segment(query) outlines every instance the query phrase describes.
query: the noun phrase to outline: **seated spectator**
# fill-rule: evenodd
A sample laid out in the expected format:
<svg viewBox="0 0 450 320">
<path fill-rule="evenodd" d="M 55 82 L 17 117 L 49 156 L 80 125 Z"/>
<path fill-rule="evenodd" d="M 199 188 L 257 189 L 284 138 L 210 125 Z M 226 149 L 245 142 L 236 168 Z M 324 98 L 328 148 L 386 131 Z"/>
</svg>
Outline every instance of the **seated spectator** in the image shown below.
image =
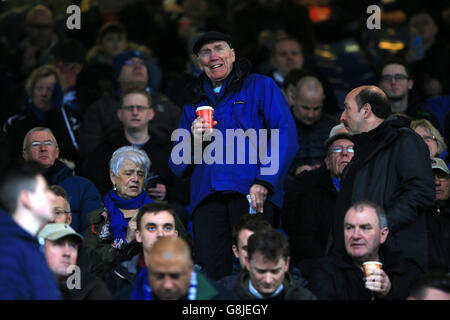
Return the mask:
<svg viewBox="0 0 450 320">
<path fill-rule="evenodd" d="M 171 133 L 173 129 L 177 128 L 181 110 L 171 102 L 166 97 L 149 86 L 150 80 L 150 71 L 146 56 L 138 51 L 127 51 L 116 56 L 113 62 L 114 76 L 119 85 L 119 89 L 114 96 L 106 96 L 98 100 L 88 108 L 83 118 L 79 133 L 81 154 L 85 157 L 94 150 L 100 143 L 105 135 L 111 130 L 123 126 L 117 116 L 117 111 L 120 101 L 120 93 L 124 88 L 132 83 L 138 83 L 146 86 L 151 95 L 153 107 L 155 111 L 155 118 L 151 121 L 167 131 Z"/>
<path fill-rule="evenodd" d="M 424 118 L 430 121 L 436 128 L 440 128 L 438 119 L 435 115 L 419 107 L 419 99 L 410 94 L 410 92 L 413 88 L 414 84 L 411 68 L 407 62 L 400 58 L 392 57 L 384 61 L 380 69 L 380 78 L 379 87 L 385 92 L 391 103 L 391 109 L 392 113 L 404 113 L 414 119 L 419 119 Z"/>
<path fill-rule="evenodd" d="M 62 299 L 56 281 L 50 270 L 40 249 L 38 240 L 36 236 L 41 226 L 53 218 L 51 204 L 55 196 L 47 189 L 47 185 L 40 166 L 30 163 L 26 164 L 12 165 L 2 172 L 0 183 L 0 237 L 1 241 L 0 248 L 0 300 L 53 300 Z"/>
<path fill-rule="evenodd" d="M 96 45 L 91 48 L 87 53 L 86 62 L 89 64 L 101 64 L 108 65 L 112 66 L 112 62 L 115 56 L 127 50 L 128 42 L 127 37 L 127 33 L 125 27 L 119 22 L 111 22 L 103 25 L 98 32 L 97 37 Z"/>
<path fill-rule="evenodd" d="M 194 271 L 193 267 L 194 265 L 189 247 L 185 241 L 178 237 L 162 237 L 155 242 L 149 254 L 146 258 L 146 262 L 148 275 L 148 280 L 143 289 L 132 294 L 131 299 L 134 300 L 227 300 L 234 299 L 234 295 L 227 290 L 210 281 L 201 273 Z"/>
<path fill-rule="evenodd" d="M 295 264 L 305 259 L 316 259 L 325 256 L 329 236 L 333 219 L 331 216 L 335 207 L 336 197 L 340 189 L 340 182 L 344 169 L 354 156 L 354 141 L 352 136 L 347 133 L 340 133 L 332 136 L 326 141 L 325 146 L 328 151 L 325 160 L 326 170 L 322 170 L 317 185 L 311 186 L 304 196 L 299 197 L 296 206 L 297 210 L 293 212 L 288 221 L 284 221 L 288 231 L 292 262 Z"/>
<path fill-rule="evenodd" d="M 234 255 L 237 260 L 233 265 L 233 273 L 219 280 L 220 283 L 231 290 L 238 277 L 238 274 L 243 270 L 245 270 L 245 260 L 247 256 L 247 248 L 248 238 L 257 231 L 267 228 L 273 228 L 271 224 L 260 214 L 248 214 L 241 217 L 241 219 L 233 226 L 232 233 L 232 248 Z"/>
<path fill-rule="evenodd" d="M 362 201 L 352 205 L 347 212 L 343 221 L 345 253 L 336 253 L 319 260 L 310 280 L 310 287 L 313 293 L 321 300 L 363 300 L 384 299 L 388 300 L 399 299 L 404 299 L 408 296 L 411 283 L 421 272 L 421 268 L 410 260 L 405 260 L 399 251 L 395 251 L 384 244 L 389 233 L 387 218 L 382 208 L 375 204 L 367 201 Z M 370 276 L 365 276 L 362 265 L 365 261 L 382 261 L 382 269 L 374 270 Z"/>
<path fill-rule="evenodd" d="M 70 225 L 72 221 L 72 215 L 69 201 L 68 196 L 65 190 L 61 186 L 57 185 L 52 185 L 48 188 L 56 195 L 52 204 L 53 208 L 53 220 L 50 221 L 50 223 L 62 223 Z"/>
<path fill-rule="evenodd" d="M 18 45 L 20 52 L 18 56 L 21 57 L 21 73 L 26 76 L 34 69 L 45 64 L 50 63 L 51 57 L 51 48 L 58 42 L 58 37 L 54 29 L 55 25 L 52 12 L 45 6 L 40 3 L 29 10 L 27 13 L 25 21 L 25 30 L 26 36 Z"/>
<path fill-rule="evenodd" d="M 441 134 L 428 120 L 424 119 L 415 120 L 411 121 L 410 127 L 418 134 L 422 137 L 424 141 L 427 145 L 430 152 L 430 157 L 440 157 L 445 158 L 447 150 L 447 146 Z"/>
<path fill-rule="evenodd" d="M 283 86 L 285 77 L 288 73 L 290 71 L 294 69 L 301 69 L 303 65 L 304 61 L 301 45 L 297 39 L 288 37 L 284 37 L 276 40 L 271 51 L 271 55 L 270 62 L 272 68 L 273 68 L 271 76 L 280 88 Z"/>
<path fill-rule="evenodd" d="M 412 75 L 419 92 L 423 98 L 426 98 L 450 93 L 450 62 L 448 58 L 450 54 L 450 47 L 443 33 L 439 33 L 439 26 L 428 12 L 423 11 L 416 13 L 410 17 L 409 22 L 411 44 L 406 53 L 406 58 L 411 65 L 413 71 Z"/>
<path fill-rule="evenodd" d="M 83 241 L 83 237 L 72 229 L 69 225 L 62 223 L 49 223 L 39 232 L 38 237 L 44 241 L 44 252 L 48 266 L 52 271 L 57 280 L 60 291 L 64 300 L 110 300 L 110 293 L 105 284 L 101 279 L 94 277 L 88 272 L 84 272 L 76 268 L 79 249 Z M 79 279 L 70 280 L 71 276 L 76 277 L 78 272 Z"/>
<path fill-rule="evenodd" d="M 78 137 L 78 131 L 80 124 L 82 115 L 85 111 L 85 107 L 82 103 L 82 93 L 79 88 L 78 78 L 84 67 L 85 63 L 86 49 L 82 43 L 73 39 L 65 39 L 60 41 L 53 47 L 51 52 L 53 56 L 52 63 L 59 71 L 62 77 L 62 81 L 63 99 L 62 106 L 58 111 L 61 115 L 61 121 L 52 123 L 52 129 L 56 132 L 67 132 L 67 141 L 70 141 L 71 149 L 70 159 L 73 159 L 77 166 L 81 165 L 81 159 L 79 154 Z"/>
<path fill-rule="evenodd" d="M 439 158 L 432 158 L 432 169 L 435 183 L 436 197 L 435 205 L 426 209 L 426 219 L 428 243 L 428 255 L 429 270 L 437 271 L 450 272 L 450 208 L 449 204 L 450 190 L 450 171 L 444 161 Z"/>
<path fill-rule="evenodd" d="M 136 235 L 135 235 L 137 215 L 141 207 L 148 203 L 154 202 L 144 189 L 144 183 L 149 171 L 151 163 L 145 152 L 132 146 L 125 146 L 116 150 L 113 154 L 110 161 L 110 179 L 114 188 L 104 195 L 104 208 L 91 212 L 87 218 L 90 227 L 86 234 L 86 239 L 85 241 L 86 249 L 98 253 L 103 261 L 103 271 L 108 271 L 119 263 L 136 246 Z M 176 220 L 178 230 L 183 227 L 180 221 Z"/>
<path fill-rule="evenodd" d="M 178 236 L 178 230 L 176 229 L 175 214 L 174 210 L 170 205 L 153 203 L 155 204 L 148 204 L 142 207 L 139 212 L 136 219 L 136 240 L 140 245 L 141 251 L 131 259 L 123 262 L 110 273 L 111 277 L 115 277 L 118 285 L 124 288 L 121 297 L 129 299 L 131 294 L 136 295 L 144 295 L 145 286 L 148 286 L 148 271 L 145 262 L 148 258 L 151 250 L 155 242 L 160 238 L 164 236 Z M 117 277 L 118 273 L 122 277 Z M 125 284 L 126 280 L 129 283 Z"/>
<path fill-rule="evenodd" d="M 311 170 L 318 167 L 323 160 L 326 154 L 324 143 L 328 136 L 331 129 L 334 125 L 338 124 L 337 120 L 330 117 L 322 112 L 324 97 L 323 86 L 316 77 L 307 76 L 300 79 L 296 86 L 296 92 L 294 98 L 294 104 L 291 111 L 296 124 L 299 144 L 299 149 L 292 163 L 288 175 L 293 176 L 304 170 Z"/>
<path fill-rule="evenodd" d="M 422 275 L 415 281 L 410 291 L 410 295 L 407 300 L 450 300 L 450 275 L 447 273 L 430 272 Z"/>
<path fill-rule="evenodd" d="M 233 288 L 233 291 L 240 300 L 257 300 L 261 299 L 274 300 L 316 300 L 315 296 L 308 290 L 297 285 L 288 271 L 290 259 L 289 252 L 289 244 L 283 235 L 274 229 L 265 229 L 255 233 L 248 238 L 247 255 L 245 259 L 245 266 Z"/>
<path fill-rule="evenodd" d="M 145 186 L 152 199 L 162 200 L 187 205 L 189 200 L 189 188 L 188 181 L 183 181 L 175 176 L 169 168 L 168 163 L 172 147 L 168 133 L 155 127 L 155 124 L 151 122 L 155 114 L 150 96 L 143 86 L 134 85 L 125 88 L 122 93 L 120 106 L 117 110 L 117 116 L 123 126 L 111 131 L 95 149 L 93 153 L 85 160 L 84 175 L 96 185 L 101 194 L 105 194 L 110 189 L 109 162 L 114 151 L 123 146 L 132 145 L 146 152 L 151 162 L 151 175 L 157 177 L 152 181 L 153 186 Z"/>
<path fill-rule="evenodd" d="M 73 133 L 76 128 L 76 124 L 70 121 L 70 113 L 66 107 L 63 108 L 63 94 L 62 89 L 64 81 L 62 76 L 58 69 L 51 65 L 44 65 L 34 70 L 31 75 L 27 78 L 26 89 L 28 98 L 25 102 L 22 110 L 8 119 L 3 125 L 3 131 L 6 133 L 8 141 L 8 152 L 11 160 L 16 159 L 21 157 L 23 140 L 27 132 L 34 127 L 49 127 L 59 137 L 61 146 L 61 157 L 74 162 L 79 158 L 76 142 L 74 145 Z"/>
<path fill-rule="evenodd" d="M 87 218 L 88 213 L 101 207 L 102 205 L 100 194 L 91 181 L 83 177 L 74 175 L 74 170 L 58 159 L 60 152 L 59 145 L 53 133 L 50 129 L 43 127 L 37 127 L 30 130 L 26 135 L 23 141 L 23 159 L 30 161 L 36 161 L 45 168 L 45 176 L 49 184 L 57 184 L 64 188 L 69 197 L 72 214 L 72 226 L 77 232 L 82 233 L 88 227 Z"/>
</svg>

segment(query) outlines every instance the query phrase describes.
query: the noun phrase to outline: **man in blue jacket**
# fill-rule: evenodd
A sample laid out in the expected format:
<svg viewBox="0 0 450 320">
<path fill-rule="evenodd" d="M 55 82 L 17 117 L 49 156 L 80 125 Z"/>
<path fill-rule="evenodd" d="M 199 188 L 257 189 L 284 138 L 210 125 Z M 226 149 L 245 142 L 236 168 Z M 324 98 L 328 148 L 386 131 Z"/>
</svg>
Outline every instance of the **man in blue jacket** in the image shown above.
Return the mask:
<svg viewBox="0 0 450 320">
<path fill-rule="evenodd" d="M 24 139 L 23 150 L 22 154 L 24 159 L 28 161 L 35 161 L 44 167 L 45 171 L 44 175 L 50 185 L 56 184 L 64 188 L 68 195 L 72 212 L 72 219 L 71 226 L 79 233 L 84 233 L 88 225 L 86 216 L 90 212 L 104 206 L 103 205 L 102 199 L 97 189 L 89 179 L 74 174 L 74 170 L 58 159 L 60 150 L 56 139 L 52 131 L 45 127 L 35 127 L 28 132 Z"/>
<path fill-rule="evenodd" d="M 209 277 L 217 280 L 232 273 L 231 229 L 240 217 L 249 212 L 249 201 L 252 210 L 262 213 L 270 223 L 277 224 L 276 207 L 281 208 L 284 194 L 282 182 L 298 148 L 297 136 L 294 122 L 283 94 L 271 78 L 264 76 L 250 73 L 251 66 L 249 60 L 236 58 L 230 36 L 212 30 L 199 38 L 193 47 L 193 51 L 198 57 L 200 68 L 204 71 L 192 85 L 191 90 L 196 94 L 193 102 L 184 106 L 179 129 L 173 133 L 172 138 L 175 143 L 169 163 L 173 172 L 177 175 L 190 178 L 191 186 L 190 209 L 193 221 L 195 256 L 196 263 L 203 267 Z M 214 129 L 209 128 L 207 122 L 195 115 L 198 106 L 212 106 L 214 110 Z"/>
<path fill-rule="evenodd" d="M 42 226 L 53 219 L 51 204 L 55 197 L 53 193 L 48 189 L 47 184 L 37 165 L 29 163 L 16 165 L 5 170 L 0 180 L 0 299 L 15 300 L 49 300 L 62 299 L 55 279 L 47 264 L 36 235 Z"/>
</svg>

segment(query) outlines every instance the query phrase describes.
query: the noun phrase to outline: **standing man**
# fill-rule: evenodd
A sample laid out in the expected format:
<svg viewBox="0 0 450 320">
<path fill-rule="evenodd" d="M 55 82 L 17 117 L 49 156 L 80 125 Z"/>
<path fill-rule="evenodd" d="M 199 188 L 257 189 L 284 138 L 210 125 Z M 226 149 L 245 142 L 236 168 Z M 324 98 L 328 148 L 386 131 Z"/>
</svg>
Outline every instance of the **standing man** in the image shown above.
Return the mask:
<svg viewBox="0 0 450 320">
<path fill-rule="evenodd" d="M 193 89 L 196 94 L 195 100 L 184 107 L 180 125 L 180 131 L 189 133 L 194 139 L 194 145 L 201 145 L 204 140 L 214 135 L 214 143 L 219 149 L 226 150 L 227 156 L 220 154 L 215 156 L 226 160 L 208 164 L 202 159 L 200 164 L 174 162 L 174 151 L 169 162 L 173 172 L 179 176 L 188 176 L 191 180 L 191 196 L 190 207 L 193 217 L 194 240 L 196 262 L 206 270 L 208 276 L 214 279 L 219 279 L 232 273 L 232 248 L 231 229 L 241 216 L 249 212 L 249 203 L 245 195 L 250 194 L 253 209 L 263 214 L 272 224 L 276 218 L 275 207 L 281 207 L 284 193 L 282 183 L 298 147 L 295 125 L 282 92 L 269 77 L 249 73 L 251 64 L 245 59 L 236 59 L 235 52 L 231 45 L 231 36 L 210 30 L 199 38 L 193 48 L 193 52 L 198 56 L 200 67 L 204 72 L 199 77 Z M 257 150 L 256 136 L 252 136 L 251 131 L 260 133 L 262 128 L 268 133 L 266 138 L 260 136 L 259 151 L 270 155 L 271 160 L 266 157 L 253 162 L 246 158 L 243 164 L 241 156 Z M 195 114 L 196 107 L 207 105 L 214 107 L 214 130 L 208 129 L 208 124 Z M 227 143 L 226 134 L 241 131 L 244 143 L 238 144 L 242 149 Z M 271 166 L 270 172 L 265 171 Z M 233 157 L 230 162 L 230 153 Z"/>
<path fill-rule="evenodd" d="M 36 236 L 42 226 L 53 219 L 51 204 L 55 196 L 48 188 L 39 166 L 28 163 L 13 166 L 2 172 L 0 184 L 0 299 L 17 300 L 48 300 L 62 299 L 57 284 L 47 264 Z"/>
<path fill-rule="evenodd" d="M 430 206 L 434 203 L 435 194 L 428 149 L 423 140 L 409 128 L 409 121 L 402 117 L 389 116 L 391 112 L 391 105 L 385 93 L 379 88 L 375 86 L 363 86 L 354 89 L 346 96 L 343 113 L 340 120 L 354 137 L 355 147 L 355 155 L 344 171 L 340 191 L 337 198 L 333 227 L 333 244 L 334 248 L 342 251 L 343 239 L 343 223 L 346 210 L 356 201 L 367 200 L 375 202 L 385 210 L 390 226 L 390 231 L 387 244 L 401 250 L 405 257 L 413 259 L 425 270 L 427 269 L 427 249 L 425 217 L 422 208 Z"/>
</svg>

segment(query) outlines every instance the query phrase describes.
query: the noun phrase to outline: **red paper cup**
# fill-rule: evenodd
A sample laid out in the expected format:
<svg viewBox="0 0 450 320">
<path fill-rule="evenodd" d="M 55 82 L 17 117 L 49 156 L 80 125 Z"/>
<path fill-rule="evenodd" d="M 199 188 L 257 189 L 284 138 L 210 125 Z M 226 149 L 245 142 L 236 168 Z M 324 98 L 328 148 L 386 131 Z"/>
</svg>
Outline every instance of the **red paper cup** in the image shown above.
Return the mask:
<svg viewBox="0 0 450 320">
<path fill-rule="evenodd" d="M 201 117 L 202 119 L 208 123 L 209 127 L 209 128 L 213 128 L 213 117 L 214 109 L 210 106 L 201 106 L 196 109 L 196 115 Z"/>
</svg>

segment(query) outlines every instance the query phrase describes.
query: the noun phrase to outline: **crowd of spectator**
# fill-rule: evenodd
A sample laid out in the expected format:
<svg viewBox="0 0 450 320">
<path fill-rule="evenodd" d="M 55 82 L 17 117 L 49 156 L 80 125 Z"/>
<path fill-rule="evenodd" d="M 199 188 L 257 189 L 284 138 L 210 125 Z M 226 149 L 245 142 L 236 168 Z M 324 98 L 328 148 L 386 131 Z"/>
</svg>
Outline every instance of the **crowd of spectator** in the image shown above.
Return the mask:
<svg viewBox="0 0 450 320">
<path fill-rule="evenodd" d="M 243 299 L 301 300 L 344 299 L 450 299 L 450 157 L 447 148 L 450 142 L 450 6 L 447 1 L 253 0 L 34 0 L 0 2 L 0 242 L 0 299 L 147 299 Z M 80 7 L 80 28 L 68 28 L 66 8 L 72 4 Z M 197 106 L 213 106 L 212 129 L 195 111 Z M 244 133 L 242 146 L 227 139 L 230 128 Z M 382 268 L 365 274 L 363 262 L 382 261 Z M 188 132 L 188 148 L 182 150 L 184 163 L 175 160 L 186 136 L 181 133 Z M 77 266 L 82 280 L 72 284 L 72 266 Z M 217 158 L 220 149 L 226 151 L 226 161 L 208 161 Z M 378 19 L 381 28 L 369 28 L 368 19 Z M 369 5 L 376 5 L 379 11 L 367 13 Z M 196 159 L 198 145 L 203 159 Z M 252 163 L 253 150 L 259 157 Z"/>
</svg>

